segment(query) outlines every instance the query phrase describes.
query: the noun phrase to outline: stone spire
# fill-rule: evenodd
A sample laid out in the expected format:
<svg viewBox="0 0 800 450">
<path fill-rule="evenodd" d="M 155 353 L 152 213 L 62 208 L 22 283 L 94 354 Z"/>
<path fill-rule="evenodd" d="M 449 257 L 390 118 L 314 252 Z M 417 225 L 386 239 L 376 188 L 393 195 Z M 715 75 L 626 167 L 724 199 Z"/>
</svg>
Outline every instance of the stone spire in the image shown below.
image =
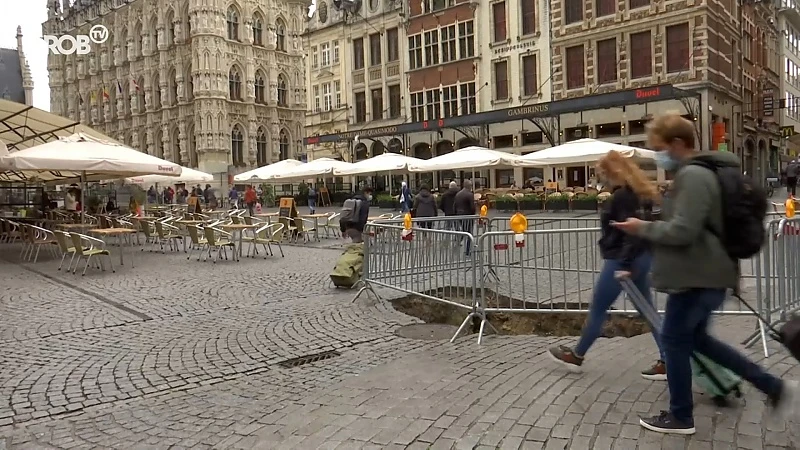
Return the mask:
<svg viewBox="0 0 800 450">
<path fill-rule="evenodd" d="M 23 42 L 22 40 L 23 36 L 21 26 L 17 26 L 17 50 L 19 57 L 20 66 L 22 73 L 23 87 L 25 94 L 25 105 L 33 105 L 33 100 L 32 96 L 34 84 L 29 65 L 25 57 L 23 49 Z"/>
</svg>

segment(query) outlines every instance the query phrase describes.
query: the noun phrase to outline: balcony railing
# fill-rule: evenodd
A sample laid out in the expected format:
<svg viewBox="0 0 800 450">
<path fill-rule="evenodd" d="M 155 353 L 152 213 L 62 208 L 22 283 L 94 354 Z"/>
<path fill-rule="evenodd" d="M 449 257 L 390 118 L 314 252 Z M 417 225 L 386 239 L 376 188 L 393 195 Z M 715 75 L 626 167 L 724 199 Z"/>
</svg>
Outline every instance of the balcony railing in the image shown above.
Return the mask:
<svg viewBox="0 0 800 450">
<path fill-rule="evenodd" d="M 364 84 L 365 82 L 365 74 L 364 70 L 353 71 L 353 83 L 356 84 Z"/>
</svg>

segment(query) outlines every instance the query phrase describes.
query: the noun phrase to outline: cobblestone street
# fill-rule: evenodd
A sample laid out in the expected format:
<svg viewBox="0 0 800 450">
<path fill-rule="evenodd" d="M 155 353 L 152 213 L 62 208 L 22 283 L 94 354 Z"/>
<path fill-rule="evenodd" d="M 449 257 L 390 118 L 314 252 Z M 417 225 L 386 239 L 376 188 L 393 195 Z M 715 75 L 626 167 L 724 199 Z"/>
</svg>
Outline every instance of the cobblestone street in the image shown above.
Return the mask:
<svg viewBox="0 0 800 450">
<path fill-rule="evenodd" d="M 747 385 L 745 396 L 728 409 L 717 409 L 707 397 L 696 395 L 697 434 L 691 437 L 668 437 L 645 431 L 638 425 L 638 415 L 666 408 L 666 384 L 643 380 L 638 372 L 653 362 L 655 351 L 651 336 L 599 340 L 588 356 L 584 374 L 569 374 L 546 357 L 545 350 L 556 343 L 573 343 L 575 338 L 488 336 L 480 347 L 470 335 L 454 343 L 400 338 L 394 331 L 419 320 L 395 311 L 387 302 L 353 298 L 355 292 L 331 289 L 327 276 L 341 250 L 286 245 L 285 256 L 206 263 L 187 259 L 184 253 L 161 254 L 136 251 L 134 269 L 127 264 L 113 273 L 89 272 L 85 277 L 57 272 L 57 260 L 19 265 L 16 250 L 0 249 L 0 449 L 96 448 L 337 449 L 363 448 L 466 449 L 793 449 L 791 426 L 770 414 L 762 395 Z M 754 320 L 728 317 L 717 320 L 716 333 L 740 343 L 754 328 Z M 772 354 L 765 364 L 784 378 L 800 378 L 800 369 L 787 353 L 771 342 Z M 329 358 L 293 367 L 292 359 L 334 351 Z M 746 351 L 760 359 L 758 345 Z"/>
</svg>

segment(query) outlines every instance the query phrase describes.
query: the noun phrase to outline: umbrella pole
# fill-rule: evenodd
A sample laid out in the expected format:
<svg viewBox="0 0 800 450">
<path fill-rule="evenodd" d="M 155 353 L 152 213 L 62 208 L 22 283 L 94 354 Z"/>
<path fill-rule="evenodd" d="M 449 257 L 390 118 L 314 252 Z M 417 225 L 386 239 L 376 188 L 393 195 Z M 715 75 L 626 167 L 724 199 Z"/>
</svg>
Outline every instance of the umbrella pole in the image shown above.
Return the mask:
<svg viewBox="0 0 800 450">
<path fill-rule="evenodd" d="M 80 200 L 81 208 L 81 224 L 85 224 L 85 211 L 86 207 L 85 202 L 85 190 L 86 186 L 85 185 L 86 173 L 87 172 L 83 171 L 80 176 L 81 196 Z"/>
</svg>

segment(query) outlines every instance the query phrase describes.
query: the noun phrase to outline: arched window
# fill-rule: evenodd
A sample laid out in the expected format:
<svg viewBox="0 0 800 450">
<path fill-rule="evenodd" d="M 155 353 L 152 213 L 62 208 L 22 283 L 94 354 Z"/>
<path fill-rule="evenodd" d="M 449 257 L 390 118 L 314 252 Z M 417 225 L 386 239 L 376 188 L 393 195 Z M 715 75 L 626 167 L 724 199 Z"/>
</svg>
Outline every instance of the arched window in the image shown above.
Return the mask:
<svg viewBox="0 0 800 450">
<path fill-rule="evenodd" d="M 229 77 L 229 96 L 231 100 L 242 100 L 241 83 L 241 77 L 240 73 L 236 67 L 230 68 Z"/>
<path fill-rule="evenodd" d="M 276 46 L 277 50 L 285 52 L 286 50 L 286 27 L 284 22 L 280 18 L 277 22 L 277 44 Z"/>
<path fill-rule="evenodd" d="M 255 14 L 252 27 L 253 31 L 253 44 L 259 46 L 264 46 L 263 37 L 263 21 L 260 14 Z"/>
<path fill-rule="evenodd" d="M 142 113 L 146 112 L 146 98 L 144 88 L 143 89 L 144 83 L 144 79 L 143 77 L 138 80 L 136 88 L 137 101 L 138 105 L 138 112 Z"/>
<path fill-rule="evenodd" d="M 265 78 L 262 72 L 258 71 L 256 74 L 255 83 L 255 99 L 256 103 L 262 104 L 266 103 L 266 95 Z"/>
<path fill-rule="evenodd" d="M 162 98 L 161 100 L 160 82 L 157 74 L 155 74 L 153 79 L 151 82 L 152 96 L 152 100 L 151 98 L 153 110 L 157 110 L 161 108 Z"/>
<path fill-rule="evenodd" d="M 139 37 L 134 39 L 135 41 L 134 46 L 134 55 L 133 55 L 135 59 L 144 55 L 144 41 L 146 34 L 143 33 L 143 26 L 140 20 L 137 24 L 134 29 L 134 36 Z"/>
<path fill-rule="evenodd" d="M 184 77 L 186 84 L 185 92 L 184 93 L 184 97 L 189 101 L 193 100 L 193 88 L 194 90 L 193 81 L 192 69 L 190 65 L 186 70 Z"/>
<path fill-rule="evenodd" d="M 241 129 L 239 125 L 235 125 L 232 130 L 231 135 L 231 141 L 232 163 L 235 166 L 239 166 L 244 165 L 244 143 L 243 134 Z"/>
<path fill-rule="evenodd" d="M 266 132 L 264 128 L 259 128 L 256 141 L 257 153 L 257 166 L 260 167 L 268 164 L 267 139 Z"/>
<path fill-rule="evenodd" d="M 227 29 L 228 39 L 236 41 L 240 40 L 239 39 L 239 15 L 237 10 L 232 6 L 228 9 L 227 16 Z"/>
<path fill-rule="evenodd" d="M 187 137 L 188 142 L 187 149 L 188 147 L 189 165 L 190 167 L 194 168 L 198 167 L 198 157 L 196 147 L 196 142 L 194 134 L 194 127 L 190 127 L 187 131 Z"/>
<path fill-rule="evenodd" d="M 287 96 L 288 94 L 286 78 L 282 73 L 278 77 L 278 84 L 277 91 L 278 97 L 277 102 L 279 106 L 288 106 L 288 101 Z"/>
<path fill-rule="evenodd" d="M 162 134 L 161 131 L 156 131 L 154 138 L 154 156 L 158 157 L 163 159 L 164 155 L 163 148 Z"/>
<path fill-rule="evenodd" d="M 170 9 L 167 14 L 166 24 L 167 26 L 165 40 L 165 44 L 169 46 L 175 44 L 175 19 L 173 11 Z"/>
<path fill-rule="evenodd" d="M 290 143 L 289 136 L 285 129 L 280 131 L 279 140 L 279 146 L 280 160 L 285 160 L 290 158 L 289 153 L 290 155 Z"/>
<path fill-rule="evenodd" d="M 181 153 L 180 144 L 179 132 L 177 128 L 172 131 L 172 138 L 171 142 L 172 150 L 172 158 L 173 162 L 179 165 L 183 165 L 182 161 L 182 157 Z"/>
<path fill-rule="evenodd" d="M 178 104 L 177 80 L 176 73 L 175 69 L 172 69 L 169 76 L 169 96 L 172 98 L 166 99 L 168 103 L 173 106 Z"/>
</svg>

